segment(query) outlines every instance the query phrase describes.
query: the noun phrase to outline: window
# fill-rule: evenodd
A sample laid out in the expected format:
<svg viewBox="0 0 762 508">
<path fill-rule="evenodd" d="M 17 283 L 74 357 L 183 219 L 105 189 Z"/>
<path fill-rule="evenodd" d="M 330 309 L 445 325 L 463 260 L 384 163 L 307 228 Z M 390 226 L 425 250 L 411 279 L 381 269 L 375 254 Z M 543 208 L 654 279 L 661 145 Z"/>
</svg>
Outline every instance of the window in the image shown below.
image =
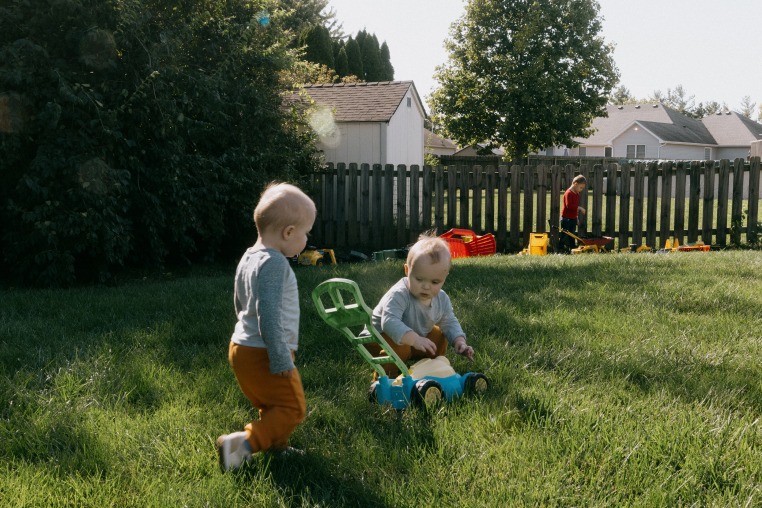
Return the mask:
<svg viewBox="0 0 762 508">
<path fill-rule="evenodd" d="M 608 146 L 609 147 L 605 147 L 604 152 L 604 157 L 610 158 L 613 157 L 612 151 L 612 147 Z"/>
<path fill-rule="evenodd" d="M 412 100 L 409 96 L 407 99 L 407 106 L 409 109 L 412 105 Z"/>
<path fill-rule="evenodd" d="M 645 158 L 645 145 L 627 145 L 626 152 L 626 158 L 630 159 L 641 158 Z"/>
<path fill-rule="evenodd" d="M 583 157 L 586 156 L 586 147 L 579 147 L 579 156 Z"/>
<path fill-rule="evenodd" d="M 711 160 L 711 148 L 709 147 L 705 147 L 704 150 L 704 160 Z"/>
</svg>

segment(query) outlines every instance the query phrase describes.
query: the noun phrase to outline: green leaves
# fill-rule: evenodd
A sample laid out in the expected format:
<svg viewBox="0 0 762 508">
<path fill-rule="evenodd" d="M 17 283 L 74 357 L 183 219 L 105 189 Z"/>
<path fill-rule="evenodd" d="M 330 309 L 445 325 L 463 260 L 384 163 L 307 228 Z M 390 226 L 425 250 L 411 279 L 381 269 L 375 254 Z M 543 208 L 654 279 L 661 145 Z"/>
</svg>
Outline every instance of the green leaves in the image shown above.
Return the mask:
<svg viewBox="0 0 762 508">
<path fill-rule="evenodd" d="M 613 50 L 597 35 L 601 27 L 596 3 L 589 0 L 562 1 L 556 0 L 517 1 L 513 0 L 471 0 L 463 17 L 454 24 L 446 46 L 451 55 L 448 62 L 436 70 L 441 87 L 432 94 L 431 103 L 438 122 L 463 145 L 485 142 L 506 148 L 506 154 L 514 159 L 524 157 L 530 151 L 560 144 L 572 145 L 574 137 L 583 135 L 593 117 L 602 111 L 618 76 L 611 54 Z"/>
</svg>

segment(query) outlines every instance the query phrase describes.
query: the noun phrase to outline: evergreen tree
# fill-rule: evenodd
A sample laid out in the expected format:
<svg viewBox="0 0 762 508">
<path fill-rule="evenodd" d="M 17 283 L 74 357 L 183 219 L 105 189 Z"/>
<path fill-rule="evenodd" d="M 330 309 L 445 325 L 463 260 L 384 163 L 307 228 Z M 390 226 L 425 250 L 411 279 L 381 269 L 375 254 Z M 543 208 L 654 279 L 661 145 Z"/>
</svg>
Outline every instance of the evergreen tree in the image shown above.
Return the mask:
<svg viewBox="0 0 762 508">
<path fill-rule="evenodd" d="M 334 67 L 333 47 L 328 29 L 321 25 L 316 25 L 306 31 L 302 39 L 302 43 L 305 47 L 305 53 L 304 58 L 308 61 L 324 65 L 330 68 Z"/>
<path fill-rule="evenodd" d="M 364 77 L 365 81 L 370 82 L 382 81 L 384 74 L 381 62 L 380 50 L 376 36 L 374 35 L 367 35 L 363 40 L 361 47 L 361 51 L 363 67 L 365 73 Z"/>
<path fill-rule="evenodd" d="M 385 40 L 380 49 L 380 56 L 383 73 L 382 74 L 382 81 L 394 81 L 394 69 L 391 63 L 390 58 L 390 53 L 389 48 Z"/>
<path fill-rule="evenodd" d="M 364 78 L 364 71 L 360 47 L 356 40 L 350 36 L 346 43 L 345 48 L 347 57 L 348 71 L 348 75 L 353 75 L 362 81 Z"/>
<path fill-rule="evenodd" d="M 339 50 L 337 59 L 336 60 L 336 65 L 335 69 L 338 76 L 342 78 L 351 74 L 349 71 L 349 67 L 347 54 L 345 48 L 341 47 Z"/>
</svg>

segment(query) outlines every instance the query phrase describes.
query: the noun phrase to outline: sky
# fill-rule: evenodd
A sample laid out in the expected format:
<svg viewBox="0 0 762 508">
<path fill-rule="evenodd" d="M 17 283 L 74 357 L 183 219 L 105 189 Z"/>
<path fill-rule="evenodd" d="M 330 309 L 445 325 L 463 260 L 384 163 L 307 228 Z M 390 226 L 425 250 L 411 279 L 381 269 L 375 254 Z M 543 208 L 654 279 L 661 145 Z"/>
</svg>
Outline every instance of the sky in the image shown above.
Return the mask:
<svg viewBox="0 0 762 508">
<path fill-rule="evenodd" d="M 731 110 L 739 110 L 743 96 L 749 96 L 759 109 L 762 100 L 762 0 L 599 0 L 603 26 L 601 36 L 615 45 L 614 59 L 620 73 L 620 82 L 637 98 L 648 98 L 656 90 L 663 92 L 681 85 L 696 103 L 712 101 L 725 102 Z M 462 15 L 466 4 L 465 0 L 329 0 L 328 7 L 333 9 L 346 35 L 355 35 L 361 28 L 376 34 L 380 42 L 387 41 L 397 80 L 412 80 L 424 101 L 437 85 L 434 75 L 436 67 L 446 62 L 448 55 L 442 44 L 449 35 L 450 25 Z"/>
</svg>

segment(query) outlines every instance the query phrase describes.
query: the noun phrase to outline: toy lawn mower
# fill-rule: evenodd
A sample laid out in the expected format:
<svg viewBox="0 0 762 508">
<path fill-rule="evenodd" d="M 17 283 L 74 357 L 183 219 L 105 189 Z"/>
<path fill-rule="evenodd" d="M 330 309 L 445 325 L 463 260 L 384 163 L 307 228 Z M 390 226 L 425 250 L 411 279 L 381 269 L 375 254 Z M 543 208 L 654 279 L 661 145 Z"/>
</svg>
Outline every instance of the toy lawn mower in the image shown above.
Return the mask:
<svg viewBox="0 0 762 508">
<path fill-rule="evenodd" d="M 440 403 L 443 399 L 450 401 L 465 394 L 482 394 L 489 388 L 489 380 L 484 374 L 476 373 L 456 374 L 445 357 L 423 360 L 408 368 L 395 352 L 389 347 L 386 341 L 372 324 L 371 311 L 365 303 L 357 284 L 350 279 L 332 278 L 318 285 L 312 293 L 313 301 L 322 319 L 331 326 L 341 332 L 350 343 L 372 367 L 379 377 L 371 385 L 369 395 L 370 400 L 381 405 L 389 404 L 394 408 L 399 410 L 407 408 L 411 403 L 427 408 Z M 392 380 L 388 377 L 382 365 L 392 363 L 404 374 Z M 369 343 L 378 343 L 384 351 L 381 356 L 374 357 L 363 345 Z M 331 301 L 329 306 L 325 306 L 324 297 Z"/>
</svg>

